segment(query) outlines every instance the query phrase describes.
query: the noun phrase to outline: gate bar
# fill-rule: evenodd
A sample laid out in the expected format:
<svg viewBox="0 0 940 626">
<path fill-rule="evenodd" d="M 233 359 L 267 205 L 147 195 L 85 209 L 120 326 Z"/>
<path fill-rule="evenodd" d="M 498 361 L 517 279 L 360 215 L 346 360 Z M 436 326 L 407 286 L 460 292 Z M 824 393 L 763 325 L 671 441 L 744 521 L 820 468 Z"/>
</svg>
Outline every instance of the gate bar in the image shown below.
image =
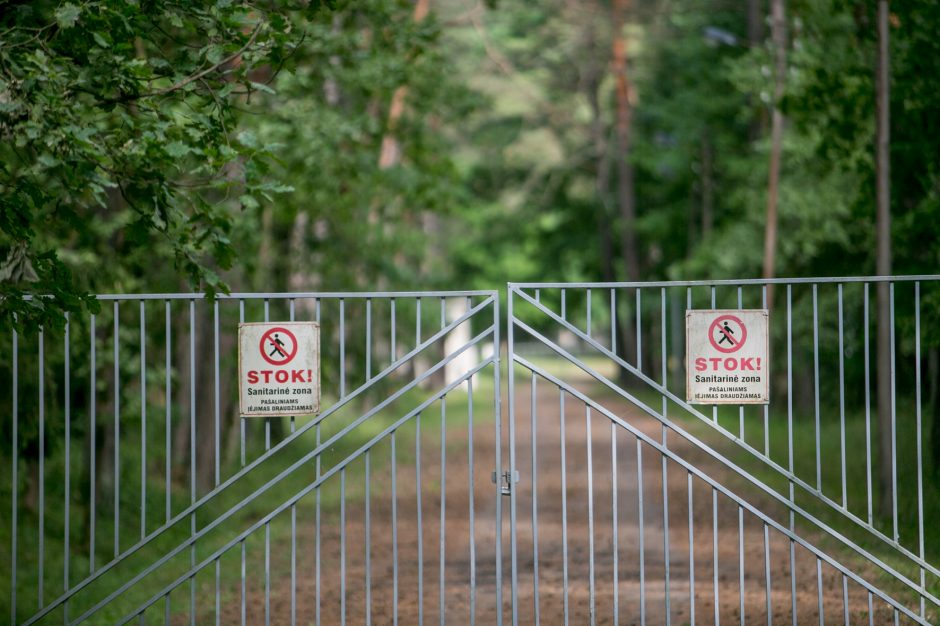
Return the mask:
<svg viewBox="0 0 940 626">
<path fill-rule="evenodd" d="M 928 624 L 920 616 L 898 602 L 804 538 L 793 533 L 787 528 L 699 469 L 634 426 L 627 422 L 576 389 L 520 356 L 515 355 L 516 362 L 580 400 L 589 409 L 593 408 L 635 436 L 639 446 L 644 443 L 693 474 L 737 504 L 742 514 L 744 510 L 775 529 L 774 530 L 798 543 L 808 551 L 815 555 L 820 564 L 824 561 L 879 597 L 894 608 L 896 612 L 902 613 L 916 622 L 922 624 Z M 937 604 L 936 598 L 924 590 L 919 590 L 906 578 L 889 570 L 898 580 L 907 584 L 920 594 L 929 597 Z M 874 557 L 863 554 L 869 560 L 877 564 Z"/>
</svg>

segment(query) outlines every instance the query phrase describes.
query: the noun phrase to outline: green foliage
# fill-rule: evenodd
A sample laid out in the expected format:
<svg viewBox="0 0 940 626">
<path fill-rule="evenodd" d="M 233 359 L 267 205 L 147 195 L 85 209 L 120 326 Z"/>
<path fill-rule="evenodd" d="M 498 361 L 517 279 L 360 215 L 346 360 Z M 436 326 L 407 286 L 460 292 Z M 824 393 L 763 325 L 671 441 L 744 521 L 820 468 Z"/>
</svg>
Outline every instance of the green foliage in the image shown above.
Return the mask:
<svg viewBox="0 0 940 626">
<path fill-rule="evenodd" d="M 20 326 L 61 325 L 63 311 L 76 312 L 89 303 L 87 291 L 124 285 L 159 260 L 172 260 L 177 272 L 210 291 L 226 288 L 213 268 L 230 268 L 235 255 L 230 237 L 234 204 L 221 201 L 228 196 L 276 192 L 265 179 L 271 149 L 248 133 L 236 133 L 236 109 L 258 92 L 270 89 L 259 80 L 262 69 L 283 64 L 301 39 L 281 11 L 269 11 L 261 3 L 187 2 L 148 3 L 103 1 L 80 3 L 41 2 L 5 8 L 0 24 L 0 252 L 4 257 L 0 314 L 9 323 L 15 315 Z M 48 296 L 24 302 L 24 293 Z"/>
</svg>

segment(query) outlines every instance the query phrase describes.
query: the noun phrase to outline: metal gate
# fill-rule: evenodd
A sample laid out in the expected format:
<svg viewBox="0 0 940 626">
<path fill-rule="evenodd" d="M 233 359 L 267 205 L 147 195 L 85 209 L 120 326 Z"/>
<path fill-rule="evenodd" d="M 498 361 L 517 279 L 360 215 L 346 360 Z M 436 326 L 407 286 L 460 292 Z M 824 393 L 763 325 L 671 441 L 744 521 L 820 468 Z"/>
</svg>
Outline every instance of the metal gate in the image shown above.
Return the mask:
<svg viewBox="0 0 940 626">
<path fill-rule="evenodd" d="M 510 284 L 508 305 L 509 463 L 522 477 L 510 501 L 512 623 L 859 623 L 930 623 L 938 618 L 940 579 L 936 546 L 925 545 L 925 506 L 936 521 L 937 490 L 924 468 L 930 431 L 925 429 L 921 338 L 929 325 L 936 345 L 940 288 L 937 275 L 900 278 L 858 278 L 642 283 Z M 685 402 L 684 321 L 686 309 L 769 308 L 773 382 L 770 406 L 703 407 Z M 875 387 L 875 293 L 883 288 L 889 304 L 890 432 L 878 433 Z M 891 497 L 880 503 L 876 465 L 880 437 L 889 439 Z M 876 516 L 880 504 L 887 517 Z"/>
<path fill-rule="evenodd" d="M 503 497 L 491 482 L 491 470 L 500 465 L 498 296 L 492 291 L 455 292 L 235 294 L 210 301 L 200 294 L 100 295 L 101 312 L 32 334 L 14 328 L 7 335 L 8 396 L 5 449 L 11 472 L 5 484 L 8 538 L 5 562 L 10 623 L 397 623 L 497 621 L 502 589 L 498 532 Z M 321 323 L 322 413 L 281 420 L 238 416 L 235 339 L 239 321 L 307 320 Z"/>
<path fill-rule="evenodd" d="M 100 313 L 69 319 L 63 329 L 5 332 L 3 370 L 10 388 L 0 441 L 11 471 L 2 488 L 9 615 L 11 623 L 503 623 L 856 623 L 929 623 L 937 619 L 940 569 L 924 523 L 937 519 L 940 502 L 925 458 L 933 444 L 924 410 L 938 401 L 937 380 L 926 381 L 924 352 L 940 338 L 940 277 L 597 284 L 511 284 L 508 289 L 507 421 L 501 419 L 499 295 L 490 291 L 383 293 L 234 294 L 210 301 L 199 294 L 100 295 Z M 770 406 L 706 408 L 684 402 L 683 319 L 686 308 L 764 308 L 770 302 L 773 381 Z M 313 320 L 321 323 L 322 413 L 281 420 L 238 416 L 234 340 L 239 321 Z M 890 433 L 880 433 L 875 402 L 875 293 L 881 288 L 890 302 Z M 879 447 L 884 436 L 891 463 L 889 500 L 882 502 L 877 478 Z"/>
</svg>

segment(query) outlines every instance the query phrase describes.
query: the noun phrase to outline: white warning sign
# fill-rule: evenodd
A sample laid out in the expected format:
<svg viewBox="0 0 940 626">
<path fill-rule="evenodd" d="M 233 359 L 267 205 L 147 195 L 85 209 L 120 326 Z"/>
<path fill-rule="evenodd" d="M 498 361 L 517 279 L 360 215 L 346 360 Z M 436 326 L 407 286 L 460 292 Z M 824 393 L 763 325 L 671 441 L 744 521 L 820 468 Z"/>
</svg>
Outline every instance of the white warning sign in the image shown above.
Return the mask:
<svg viewBox="0 0 940 626">
<path fill-rule="evenodd" d="M 688 402 L 699 404 L 769 404 L 769 362 L 768 311 L 764 309 L 740 310 L 686 310 L 687 387 L 686 396 Z"/>
<path fill-rule="evenodd" d="M 314 322 L 277 322 L 273 323 L 244 323 L 239 325 L 239 369 L 240 413 L 245 416 L 280 416 L 319 413 L 320 399 L 319 340 L 319 325 Z"/>
</svg>

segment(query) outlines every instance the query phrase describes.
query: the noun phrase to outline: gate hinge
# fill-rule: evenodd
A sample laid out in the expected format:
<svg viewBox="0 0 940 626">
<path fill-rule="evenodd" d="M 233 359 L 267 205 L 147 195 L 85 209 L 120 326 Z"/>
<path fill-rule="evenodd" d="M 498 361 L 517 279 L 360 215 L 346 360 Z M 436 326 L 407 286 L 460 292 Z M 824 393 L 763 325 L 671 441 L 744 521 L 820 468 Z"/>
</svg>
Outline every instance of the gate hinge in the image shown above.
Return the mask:
<svg viewBox="0 0 940 626">
<path fill-rule="evenodd" d="M 510 479 L 511 475 L 511 471 L 505 471 L 499 474 L 495 471 L 493 471 L 491 477 L 493 483 L 496 484 L 499 476 L 500 491 L 502 495 L 507 496 L 511 495 L 512 484 L 513 482 L 518 483 L 520 479 L 519 471 L 515 472 L 514 480 Z"/>
</svg>

